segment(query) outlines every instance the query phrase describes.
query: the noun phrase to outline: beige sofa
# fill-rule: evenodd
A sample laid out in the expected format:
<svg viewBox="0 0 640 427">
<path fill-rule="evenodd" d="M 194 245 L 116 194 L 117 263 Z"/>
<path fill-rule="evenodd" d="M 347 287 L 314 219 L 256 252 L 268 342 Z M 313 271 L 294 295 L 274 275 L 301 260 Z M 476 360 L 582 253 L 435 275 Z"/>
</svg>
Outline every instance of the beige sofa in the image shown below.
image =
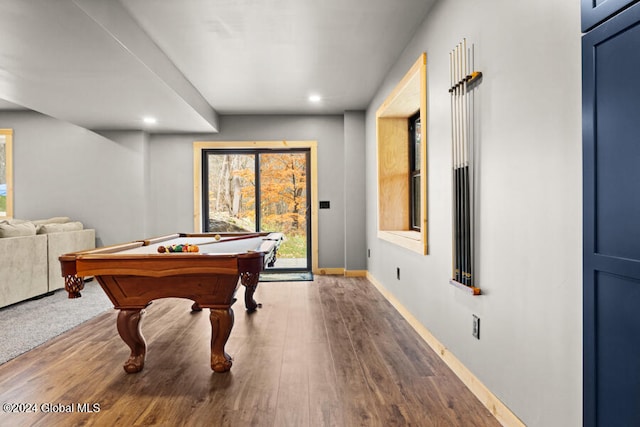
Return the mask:
<svg viewBox="0 0 640 427">
<path fill-rule="evenodd" d="M 61 275 L 60 264 L 57 258 L 62 254 L 95 247 L 95 229 L 85 229 L 81 223 L 71 221 L 66 217 L 57 217 L 44 220 L 31 221 L 19 220 L 6 220 L 0 221 L 0 307 L 2 307 L 51 292 L 64 287 L 64 279 Z"/>
</svg>

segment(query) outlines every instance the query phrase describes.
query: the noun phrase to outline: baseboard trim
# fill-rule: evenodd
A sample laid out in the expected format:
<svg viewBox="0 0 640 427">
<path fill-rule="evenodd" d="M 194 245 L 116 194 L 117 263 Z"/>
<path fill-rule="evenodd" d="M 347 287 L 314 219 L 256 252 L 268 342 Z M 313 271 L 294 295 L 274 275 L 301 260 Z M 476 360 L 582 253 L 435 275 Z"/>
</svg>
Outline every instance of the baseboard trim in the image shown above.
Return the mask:
<svg viewBox="0 0 640 427">
<path fill-rule="evenodd" d="M 440 342 L 432 335 L 430 331 L 415 318 L 400 302 L 394 295 L 390 292 L 367 271 L 365 276 L 377 289 L 396 309 L 412 327 L 440 357 L 467 387 L 494 416 L 503 426 L 525 427 L 525 424 L 503 403 L 461 362 Z"/>
<path fill-rule="evenodd" d="M 344 275 L 346 277 L 366 277 L 367 275 L 367 271 L 365 270 L 345 270 Z"/>
<path fill-rule="evenodd" d="M 343 268 L 318 268 L 317 271 L 314 271 L 314 274 L 325 275 L 344 275 L 345 273 L 345 269 Z"/>
</svg>

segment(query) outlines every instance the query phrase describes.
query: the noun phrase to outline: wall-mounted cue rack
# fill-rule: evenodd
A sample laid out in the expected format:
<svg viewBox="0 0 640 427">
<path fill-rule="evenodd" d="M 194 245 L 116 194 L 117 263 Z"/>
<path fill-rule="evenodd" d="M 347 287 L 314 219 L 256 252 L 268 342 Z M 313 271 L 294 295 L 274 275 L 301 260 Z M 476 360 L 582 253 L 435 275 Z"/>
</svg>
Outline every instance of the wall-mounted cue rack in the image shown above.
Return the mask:
<svg viewBox="0 0 640 427">
<path fill-rule="evenodd" d="M 474 295 L 480 295 L 480 288 L 476 286 L 476 278 L 474 274 L 475 258 L 475 210 L 474 161 L 475 126 L 474 121 L 474 100 L 475 90 L 482 77 L 482 72 L 472 71 L 474 56 L 473 47 L 467 48 L 466 38 L 450 52 L 450 78 L 452 141 L 452 184 L 453 256 L 451 284 Z"/>
</svg>

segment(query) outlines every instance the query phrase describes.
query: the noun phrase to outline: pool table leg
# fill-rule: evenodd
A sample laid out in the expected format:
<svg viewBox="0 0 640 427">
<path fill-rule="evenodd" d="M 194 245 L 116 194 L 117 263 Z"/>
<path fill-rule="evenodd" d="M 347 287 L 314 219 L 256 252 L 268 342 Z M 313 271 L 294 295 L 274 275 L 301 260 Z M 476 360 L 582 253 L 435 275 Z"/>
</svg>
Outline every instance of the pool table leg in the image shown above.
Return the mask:
<svg viewBox="0 0 640 427">
<path fill-rule="evenodd" d="M 229 371 L 232 365 L 232 358 L 225 352 L 224 347 L 228 339 L 234 323 L 234 316 L 233 309 L 229 307 L 225 309 L 210 309 L 210 320 L 212 329 L 211 344 L 211 367 L 214 372 L 225 372 Z"/>
<path fill-rule="evenodd" d="M 146 343 L 144 338 L 141 333 L 140 326 L 141 317 L 146 312 L 141 309 L 121 309 L 118 315 L 117 322 L 117 329 L 122 339 L 131 349 L 131 353 L 124 365 L 124 370 L 128 373 L 136 373 L 143 369 L 146 352 Z"/>
<path fill-rule="evenodd" d="M 247 272 L 241 273 L 241 282 L 245 287 L 245 306 L 247 311 L 250 312 L 257 311 L 255 310 L 263 305 L 257 303 L 253 297 L 257 287 L 259 280 L 259 273 Z"/>
<path fill-rule="evenodd" d="M 77 298 L 81 297 L 81 292 L 84 288 L 84 281 L 82 277 L 78 277 L 74 275 L 66 275 L 65 278 L 65 289 L 68 293 L 68 298 L 70 299 Z"/>
</svg>

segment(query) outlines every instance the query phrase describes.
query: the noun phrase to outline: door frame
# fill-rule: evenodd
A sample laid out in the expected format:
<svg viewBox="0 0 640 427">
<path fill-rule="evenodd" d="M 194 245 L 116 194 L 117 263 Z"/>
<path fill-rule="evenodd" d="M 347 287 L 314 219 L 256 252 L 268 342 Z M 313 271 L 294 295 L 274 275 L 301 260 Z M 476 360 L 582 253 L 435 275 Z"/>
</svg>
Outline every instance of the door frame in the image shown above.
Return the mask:
<svg viewBox="0 0 640 427">
<path fill-rule="evenodd" d="M 193 158 L 194 162 L 193 173 L 194 205 L 194 232 L 202 232 L 202 201 L 202 151 L 213 149 L 227 150 L 250 149 L 278 149 L 282 150 L 293 149 L 308 149 L 310 158 L 310 169 L 308 173 L 310 180 L 310 207 L 311 233 L 309 237 L 311 241 L 311 269 L 312 273 L 318 273 L 318 212 L 317 169 L 317 141 L 289 141 L 283 140 L 281 141 L 194 141 L 193 146 Z"/>
</svg>

